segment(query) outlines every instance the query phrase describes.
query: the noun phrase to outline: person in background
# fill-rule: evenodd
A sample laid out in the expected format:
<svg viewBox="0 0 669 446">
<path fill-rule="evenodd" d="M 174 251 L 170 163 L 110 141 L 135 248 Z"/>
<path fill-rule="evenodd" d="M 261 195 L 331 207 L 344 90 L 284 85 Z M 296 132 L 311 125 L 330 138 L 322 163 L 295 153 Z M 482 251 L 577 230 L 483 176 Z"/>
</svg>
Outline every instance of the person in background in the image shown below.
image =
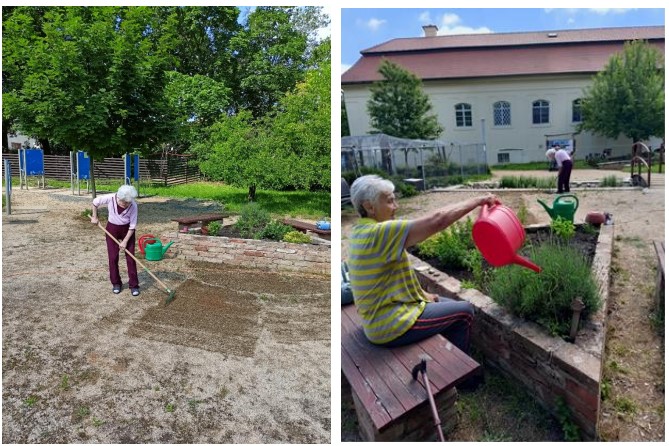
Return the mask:
<svg viewBox="0 0 669 446">
<path fill-rule="evenodd" d="M 120 253 L 126 251 L 135 254 L 135 228 L 137 224 L 138 212 L 135 199 L 138 194 L 136 189 L 129 185 L 122 185 L 116 193 L 99 196 L 93 200 L 92 209 L 91 223 L 97 225 L 99 222 L 97 212 L 99 205 L 107 205 L 108 211 L 108 221 L 106 227 L 107 231 L 120 241 L 120 246 L 107 235 L 106 239 L 110 274 L 110 280 L 112 284 L 112 290 L 114 294 L 119 294 L 122 289 L 122 282 L 118 265 Z M 136 263 L 132 257 L 126 255 L 126 261 L 129 279 L 129 285 L 132 295 L 136 297 L 140 294 Z"/>
<path fill-rule="evenodd" d="M 546 156 L 549 160 L 553 160 L 557 163 L 558 169 L 557 193 L 570 193 L 570 178 L 573 165 L 572 158 L 568 152 L 564 149 L 559 147 L 547 150 Z"/>
<path fill-rule="evenodd" d="M 470 330 L 474 315 L 473 307 L 470 303 L 437 296 L 422 289 L 409 260 L 406 249 L 443 230 L 476 208 L 484 204 L 492 205 L 498 202 L 497 198 L 490 194 L 470 199 L 413 220 L 401 220 L 394 218 L 398 207 L 394 194 L 394 183 L 374 175 L 367 175 L 356 179 L 351 188 L 351 200 L 361 219 L 353 226 L 350 238 L 347 263 L 354 303 L 361 318 L 365 336 L 374 344 L 391 347 L 409 344 L 439 333 L 443 334 L 457 347 L 465 353 L 469 352 Z"/>
</svg>

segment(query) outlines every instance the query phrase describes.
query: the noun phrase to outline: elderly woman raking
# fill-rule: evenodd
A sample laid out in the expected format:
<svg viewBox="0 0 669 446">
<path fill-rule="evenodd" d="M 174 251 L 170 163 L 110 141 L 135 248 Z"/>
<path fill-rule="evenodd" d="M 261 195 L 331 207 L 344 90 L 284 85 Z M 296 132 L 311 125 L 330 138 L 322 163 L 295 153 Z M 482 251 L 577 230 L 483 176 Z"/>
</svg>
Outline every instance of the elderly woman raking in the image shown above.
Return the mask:
<svg viewBox="0 0 669 446">
<path fill-rule="evenodd" d="M 367 175 L 356 179 L 351 188 L 351 200 L 361 218 L 354 226 L 349 240 L 348 263 L 351 285 L 357 310 L 361 318 L 365 334 L 371 343 L 390 347 L 410 344 L 440 332 L 462 351 L 469 353 L 469 335 L 474 313 L 471 303 L 437 296 L 422 289 L 412 268 L 406 249 L 443 230 L 481 205 L 498 203 L 497 197 L 489 194 L 467 200 L 412 220 L 394 219 L 398 207 L 394 194 L 394 183 L 374 175 Z"/>
<path fill-rule="evenodd" d="M 138 215 L 136 199 L 138 193 L 133 186 L 125 185 L 120 187 L 116 193 L 99 196 L 93 200 L 91 222 L 96 225 L 99 223 L 97 212 L 98 206 L 107 205 L 108 211 L 108 221 L 105 229 L 121 243 L 117 243 L 107 234 L 106 240 L 108 255 L 110 278 L 113 294 L 119 294 L 122 289 L 122 282 L 118 265 L 120 253 L 126 250 L 134 255 L 135 250 L 135 230 Z M 140 294 L 136 263 L 132 256 L 125 256 L 129 279 L 129 287 L 133 296 L 137 296 Z"/>
</svg>

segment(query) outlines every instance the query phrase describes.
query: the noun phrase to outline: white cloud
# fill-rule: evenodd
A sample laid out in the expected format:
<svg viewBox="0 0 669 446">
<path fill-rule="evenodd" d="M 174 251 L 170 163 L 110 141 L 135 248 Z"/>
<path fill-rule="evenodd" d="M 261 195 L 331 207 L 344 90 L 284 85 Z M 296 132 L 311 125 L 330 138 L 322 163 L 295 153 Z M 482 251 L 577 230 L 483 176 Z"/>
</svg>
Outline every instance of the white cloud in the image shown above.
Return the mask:
<svg viewBox="0 0 669 446">
<path fill-rule="evenodd" d="M 419 22 L 423 24 L 430 24 L 432 23 L 431 16 L 429 11 L 425 11 L 419 15 Z"/>
<path fill-rule="evenodd" d="M 613 14 L 623 14 L 629 11 L 636 9 L 637 8 L 589 8 L 590 11 L 600 15 L 605 15 L 610 13 Z"/>
<path fill-rule="evenodd" d="M 367 21 L 366 26 L 373 31 L 376 31 L 384 24 L 388 22 L 384 19 L 380 19 L 372 18 L 371 19 Z"/>
<path fill-rule="evenodd" d="M 348 64 L 341 63 L 341 74 L 344 74 L 347 70 L 351 68 L 352 65 Z"/>
<path fill-rule="evenodd" d="M 360 27 L 366 28 L 374 32 L 378 30 L 383 24 L 387 23 L 388 22 L 384 19 L 371 18 L 370 20 L 364 21 L 360 19 L 356 20 L 356 24 Z"/>
<path fill-rule="evenodd" d="M 486 26 L 475 28 L 461 24 L 462 20 L 458 15 L 450 13 L 445 13 L 438 21 L 437 25 L 439 29 L 438 31 L 438 35 L 468 34 L 475 34 L 490 33 L 493 31 Z"/>
</svg>

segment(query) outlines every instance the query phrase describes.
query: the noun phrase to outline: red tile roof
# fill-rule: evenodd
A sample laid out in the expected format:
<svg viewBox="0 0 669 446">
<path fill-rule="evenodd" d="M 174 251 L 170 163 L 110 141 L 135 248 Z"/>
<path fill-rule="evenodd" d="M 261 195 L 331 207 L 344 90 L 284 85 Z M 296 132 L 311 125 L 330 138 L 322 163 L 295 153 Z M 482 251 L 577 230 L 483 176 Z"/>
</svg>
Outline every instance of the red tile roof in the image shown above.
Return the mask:
<svg viewBox="0 0 669 446">
<path fill-rule="evenodd" d="M 593 73 L 602 69 L 613 53 L 621 50 L 625 41 L 635 39 L 646 39 L 664 53 L 664 26 L 655 27 L 617 28 L 519 33 L 463 35 L 394 39 L 363 51 L 360 59 L 342 75 L 342 84 L 364 83 L 382 80 L 377 70 L 379 64 L 384 57 L 403 66 L 425 80 L 539 74 L 578 73 Z M 558 37 L 546 37 L 550 33 L 555 33 Z"/>
</svg>

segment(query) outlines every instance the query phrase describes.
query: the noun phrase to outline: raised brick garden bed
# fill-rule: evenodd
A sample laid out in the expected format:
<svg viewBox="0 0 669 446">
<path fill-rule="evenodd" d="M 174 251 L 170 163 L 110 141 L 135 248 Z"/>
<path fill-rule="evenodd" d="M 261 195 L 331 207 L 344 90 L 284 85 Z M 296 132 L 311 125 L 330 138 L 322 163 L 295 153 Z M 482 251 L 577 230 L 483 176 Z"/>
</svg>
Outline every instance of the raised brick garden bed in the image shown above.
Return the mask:
<svg viewBox="0 0 669 446">
<path fill-rule="evenodd" d="M 596 439 L 600 404 L 600 389 L 603 369 L 607 307 L 614 226 L 601 226 L 592 268 L 597 281 L 602 302 L 602 308 L 583 324 L 574 343 L 550 336 L 547 331 L 535 323 L 525 321 L 511 314 L 488 296 L 474 289 L 463 289 L 457 279 L 437 270 L 418 258 L 410 256 L 422 285 L 429 291 L 471 302 L 477 308 L 473 331 L 473 342 L 485 357 L 485 363 L 493 366 L 522 383 L 526 388 L 547 410 L 556 413 L 558 399 L 563 399 L 572 412 L 572 420 L 580 429 L 584 440 Z M 527 229 L 540 226 L 535 224 Z"/>
<path fill-rule="evenodd" d="M 176 242 L 173 246 L 177 257 L 188 260 L 203 261 L 272 270 L 285 271 L 300 271 L 317 274 L 330 275 L 330 268 L 331 248 L 327 245 L 302 244 L 224 237 L 195 235 L 190 234 L 179 233 L 170 235 L 166 238 Z"/>
</svg>

